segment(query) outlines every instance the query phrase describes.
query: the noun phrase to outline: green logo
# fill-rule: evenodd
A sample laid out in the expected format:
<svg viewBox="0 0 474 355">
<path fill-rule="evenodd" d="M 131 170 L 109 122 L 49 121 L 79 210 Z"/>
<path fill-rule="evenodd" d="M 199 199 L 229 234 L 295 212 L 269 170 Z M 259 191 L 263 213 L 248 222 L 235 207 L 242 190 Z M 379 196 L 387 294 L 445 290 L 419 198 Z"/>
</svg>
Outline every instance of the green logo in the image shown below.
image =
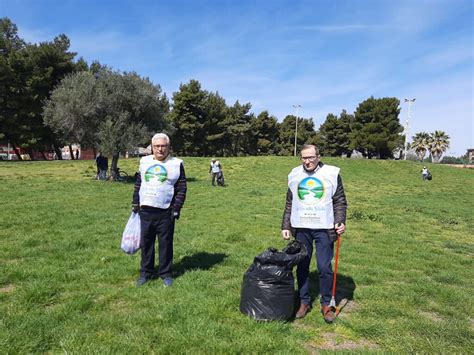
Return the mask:
<svg viewBox="0 0 474 355">
<path fill-rule="evenodd" d="M 324 194 L 324 186 L 322 182 L 318 179 L 313 177 L 307 177 L 300 182 L 298 186 L 298 197 L 303 203 L 312 205 L 318 203 L 322 198 Z"/>
<path fill-rule="evenodd" d="M 163 183 L 167 178 L 167 171 L 165 167 L 159 164 L 157 164 L 148 168 L 146 172 L 145 173 L 145 178 L 146 182 L 149 182 L 159 184 Z"/>
</svg>

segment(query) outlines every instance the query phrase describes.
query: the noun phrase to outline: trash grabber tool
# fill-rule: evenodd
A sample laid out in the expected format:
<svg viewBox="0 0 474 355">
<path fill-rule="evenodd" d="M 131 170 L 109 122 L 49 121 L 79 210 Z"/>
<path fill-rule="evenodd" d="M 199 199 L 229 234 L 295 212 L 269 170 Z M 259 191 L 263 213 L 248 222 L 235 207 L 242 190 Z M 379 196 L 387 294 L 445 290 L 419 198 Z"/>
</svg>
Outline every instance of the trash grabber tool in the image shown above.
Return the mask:
<svg viewBox="0 0 474 355">
<path fill-rule="evenodd" d="M 334 311 L 337 311 L 336 303 L 335 299 L 336 291 L 336 284 L 338 265 L 338 260 L 340 245 L 341 237 L 338 233 L 337 240 L 336 254 L 335 261 L 335 265 L 333 275 L 332 297 L 328 306 L 334 309 Z"/>
</svg>

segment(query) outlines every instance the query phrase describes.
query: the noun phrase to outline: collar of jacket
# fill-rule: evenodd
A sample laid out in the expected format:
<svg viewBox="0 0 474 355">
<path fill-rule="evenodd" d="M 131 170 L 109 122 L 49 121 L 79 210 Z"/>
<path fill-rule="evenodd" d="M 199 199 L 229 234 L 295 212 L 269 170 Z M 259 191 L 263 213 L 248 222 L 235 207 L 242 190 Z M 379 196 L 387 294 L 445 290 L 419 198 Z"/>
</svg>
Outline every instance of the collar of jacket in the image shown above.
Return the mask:
<svg viewBox="0 0 474 355">
<path fill-rule="evenodd" d="M 320 161 L 316 167 L 313 171 L 310 171 L 306 170 L 305 166 L 303 165 L 305 164 L 302 164 L 303 168 L 305 171 L 306 172 L 310 174 L 314 173 L 324 165 L 325 164 Z"/>
</svg>

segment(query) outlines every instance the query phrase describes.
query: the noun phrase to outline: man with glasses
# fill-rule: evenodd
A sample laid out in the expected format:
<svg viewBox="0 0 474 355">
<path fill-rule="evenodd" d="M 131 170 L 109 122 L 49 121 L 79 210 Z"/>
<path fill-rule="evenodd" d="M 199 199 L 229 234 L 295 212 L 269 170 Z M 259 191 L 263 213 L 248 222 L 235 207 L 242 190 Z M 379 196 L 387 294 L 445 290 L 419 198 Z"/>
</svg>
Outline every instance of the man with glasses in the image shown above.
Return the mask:
<svg viewBox="0 0 474 355">
<path fill-rule="evenodd" d="M 282 237 L 286 240 L 290 239 L 292 235 L 306 247 L 309 255 L 297 266 L 297 277 L 300 301 L 300 307 L 296 314 L 297 319 L 305 317 L 311 309 L 311 298 L 309 292 L 309 267 L 314 243 L 316 247 L 316 258 L 319 277 L 321 311 L 326 322 L 331 324 L 335 319 L 335 311 L 330 305 L 333 277 L 331 262 L 333 257 L 334 242 L 340 234 L 344 233 L 347 203 L 341 178 L 337 167 L 323 164 L 320 160 L 319 149 L 313 145 L 304 145 L 301 150 L 302 165 L 293 169 L 288 176 L 288 187 L 282 223 Z"/>
<path fill-rule="evenodd" d="M 175 220 L 179 219 L 181 209 L 184 203 L 186 196 L 187 187 L 183 161 L 170 155 L 170 139 L 165 133 L 158 133 L 152 137 L 152 154 L 141 158 L 133 195 L 132 210 L 136 213 L 140 212 L 141 228 L 140 246 L 141 250 L 141 259 L 140 278 L 136 281 L 136 286 L 141 286 L 156 277 L 160 277 L 165 287 L 171 286 L 173 281 L 172 276 L 173 240 Z M 158 234 L 159 265 L 156 273 L 154 272 L 155 256 L 155 242 Z"/>
</svg>

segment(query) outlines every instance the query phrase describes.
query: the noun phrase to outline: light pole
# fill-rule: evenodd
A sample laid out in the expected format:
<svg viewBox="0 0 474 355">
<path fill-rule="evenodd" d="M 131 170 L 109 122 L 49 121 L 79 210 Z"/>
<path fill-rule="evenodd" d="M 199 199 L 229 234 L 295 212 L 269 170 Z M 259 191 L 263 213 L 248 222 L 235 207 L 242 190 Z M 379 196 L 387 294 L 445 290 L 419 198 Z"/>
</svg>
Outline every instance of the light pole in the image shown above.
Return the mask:
<svg viewBox="0 0 474 355">
<path fill-rule="evenodd" d="M 297 136 L 298 122 L 298 118 L 299 108 L 303 107 L 300 105 L 292 105 L 296 110 L 296 115 L 295 113 L 296 119 L 295 132 L 294 149 L 294 156 L 298 155 L 297 154 Z"/>
<path fill-rule="evenodd" d="M 409 121 L 411 117 L 411 104 L 415 102 L 416 98 L 411 99 L 405 98 L 404 101 L 408 103 L 408 113 L 406 122 L 405 133 L 405 139 L 404 156 L 404 160 L 408 159 L 407 158 L 408 143 L 409 127 Z"/>
</svg>

